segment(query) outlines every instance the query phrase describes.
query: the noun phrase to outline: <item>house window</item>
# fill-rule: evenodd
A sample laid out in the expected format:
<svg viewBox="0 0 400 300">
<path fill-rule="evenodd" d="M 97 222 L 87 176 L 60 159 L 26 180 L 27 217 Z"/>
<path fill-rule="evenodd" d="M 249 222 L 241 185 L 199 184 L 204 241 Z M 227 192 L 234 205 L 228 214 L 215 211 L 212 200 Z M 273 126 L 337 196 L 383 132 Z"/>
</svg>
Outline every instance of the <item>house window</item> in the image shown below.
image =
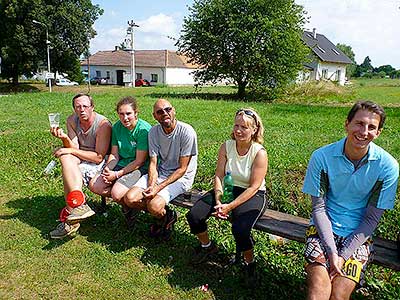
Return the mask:
<svg viewBox="0 0 400 300">
<path fill-rule="evenodd" d="M 142 73 L 136 73 L 136 79 L 142 79 L 143 76 Z"/>
<path fill-rule="evenodd" d="M 107 79 L 110 79 L 110 71 L 107 71 L 106 74 Z"/>
<path fill-rule="evenodd" d="M 336 55 L 340 55 L 340 54 L 337 50 L 332 48 L 332 50 Z"/>
<path fill-rule="evenodd" d="M 341 71 L 342 70 L 337 70 L 336 73 L 336 81 L 340 81 Z"/>
<path fill-rule="evenodd" d="M 317 44 L 317 49 L 321 51 L 323 53 L 325 53 L 325 50 L 318 45 Z"/>
<path fill-rule="evenodd" d="M 322 78 L 324 79 L 328 79 L 328 69 L 323 69 L 322 72 Z"/>
<path fill-rule="evenodd" d="M 158 74 L 151 74 L 151 82 L 158 82 Z"/>
<path fill-rule="evenodd" d="M 96 77 L 101 78 L 101 71 L 96 71 Z"/>
</svg>

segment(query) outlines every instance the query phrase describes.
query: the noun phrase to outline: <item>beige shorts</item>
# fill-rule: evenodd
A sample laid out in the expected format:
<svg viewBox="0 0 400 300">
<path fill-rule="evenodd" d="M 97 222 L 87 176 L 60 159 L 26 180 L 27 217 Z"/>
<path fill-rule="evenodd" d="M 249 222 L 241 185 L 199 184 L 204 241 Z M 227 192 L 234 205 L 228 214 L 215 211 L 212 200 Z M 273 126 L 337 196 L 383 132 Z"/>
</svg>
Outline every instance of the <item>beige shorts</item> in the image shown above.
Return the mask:
<svg viewBox="0 0 400 300">
<path fill-rule="evenodd" d="M 97 164 L 85 161 L 82 161 L 79 165 L 80 170 L 82 175 L 82 179 L 85 186 L 89 186 L 88 185 L 90 181 L 96 174 L 100 174 L 102 171 L 105 163 L 104 159 L 101 163 Z"/>
<path fill-rule="evenodd" d="M 186 190 L 184 187 L 183 183 L 179 181 L 175 181 L 160 191 L 157 195 L 162 197 L 165 201 L 167 205 L 168 203 L 179 195 L 184 193 Z M 148 175 L 146 174 L 140 178 L 134 186 L 140 188 L 144 190 L 148 187 Z M 165 180 L 167 178 L 159 177 L 158 176 L 157 183 L 158 184 Z"/>
</svg>

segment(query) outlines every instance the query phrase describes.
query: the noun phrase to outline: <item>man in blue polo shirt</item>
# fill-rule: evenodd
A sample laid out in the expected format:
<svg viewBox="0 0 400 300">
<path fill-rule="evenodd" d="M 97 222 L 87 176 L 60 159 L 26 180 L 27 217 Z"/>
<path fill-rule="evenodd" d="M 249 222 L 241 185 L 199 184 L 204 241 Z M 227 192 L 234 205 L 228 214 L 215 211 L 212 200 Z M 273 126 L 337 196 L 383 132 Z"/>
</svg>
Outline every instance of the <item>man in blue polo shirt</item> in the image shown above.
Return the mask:
<svg viewBox="0 0 400 300">
<path fill-rule="evenodd" d="M 394 207 L 399 171 L 398 163 L 390 154 L 372 142 L 380 135 L 386 116 L 384 110 L 377 104 L 367 101 L 359 101 L 352 107 L 345 122 L 346 137 L 334 143 L 318 149 L 312 154 L 307 170 L 303 188 L 303 192 L 310 195 L 312 199 L 312 216 L 308 230 L 305 254 L 308 291 L 308 299 L 349 299 L 357 284 L 362 284 L 364 272 L 368 262 L 372 259 L 371 254 L 373 250 L 371 237 L 384 211 Z"/>
</svg>

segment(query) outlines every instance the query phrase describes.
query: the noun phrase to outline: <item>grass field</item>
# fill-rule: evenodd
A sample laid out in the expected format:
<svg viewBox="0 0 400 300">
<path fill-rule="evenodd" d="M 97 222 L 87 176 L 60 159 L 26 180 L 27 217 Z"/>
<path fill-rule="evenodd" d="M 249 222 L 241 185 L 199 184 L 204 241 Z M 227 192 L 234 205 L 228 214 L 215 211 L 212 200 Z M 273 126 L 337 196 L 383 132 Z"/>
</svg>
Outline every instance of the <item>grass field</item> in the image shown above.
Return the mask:
<svg viewBox="0 0 400 300">
<path fill-rule="evenodd" d="M 226 222 L 210 221 L 211 235 L 222 251 L 216 263 L 196 268 L 190 265 L 191 251 L 196 241 L 190 233 L 182 209 L 178 209 L 181 214 L 171 241 L 160 245 L 145 235 L 152 219 L 143 213 L 135 232 L 128 232 L 118 206 L 111 204 L 107 215 L 97 215 L 83 223 L 76 238 L 52 242 L 47 233 L 55 227 L 58 214 L 64 203 L 59 165 L 51 176 L 43 176 L 43 170 L 52 157 L 52 150 L 61 144 L 49 134 L 47 112 L 60 112 L 62 123 L 72 111 L 71 98 L 78 91 L 87 92 L 87 87 L 65 88 L 56 87 L 51 95 L 43 85 L 30 85 L 25 88 L 32 91 L 0 97 L 0 299 L 222 299 L 303 299 L 305 295 L 305 281 L 302 255 L 303 245 L 295 242 L 279 245 L 270 240 L 265 233 L 254 232 L 257 243 L 255 248 L 261 282 L 256 292 L 243 289 L 240 268 L 223 269 L 220 263 L 235 249 L 229 226 Z M 152 105 L 157 98 L 166 97 L 176 107 L 178 119 L 190 123 L 197 130 L 199 142 L 199 165 L 194 188 L 207 189 L 211 187 L 217 151 L 221 143 L 229 137 L 234 114 L 238 108 L 251 106 L 259 112 L 265 124 L 265 143 L 269 157 L 267 183 L 271 208 L 306 217 L 310 216 L 311 202 L 300 192 L 307 163 L 312 151 L 318 147 L 341 138 L 344 134 L 344 119 L 351 103 L 360 98 L 372 99 L 385 106 L 388 115 L 387 124 L 377 143 L 389 151 L 396 159 L 400 160 L 400 81 L 385 80 L 371 81 L 356 81 L 351 87 L 314 86 L 293 90 L 285 97 L 273 103 L 255 102 L 246 103 L 233 100 L 234 87 L 206 88 L 196 91 L 192 88 L 145 88 L 91 87 L 97 111 L 116 121 L 115 104 L 120 97 L 133 94 L 139 101 L 140 117 L 154 124 L 151 114 Z M 354 295 L 352 299 L 400 299 L 400 273 L 372 265 L 368 270 L 366 287 Z M 397 200 L 395 211 L 386 212 L 377 231 L 381 236 L 393 239 L 400 230 L 400 205 Z M 91 205 L 98 205 L 100 198 L 88 193 Z M 209 283 L 209 291 L 205 292 L 198 287 Z"/>
</svg>

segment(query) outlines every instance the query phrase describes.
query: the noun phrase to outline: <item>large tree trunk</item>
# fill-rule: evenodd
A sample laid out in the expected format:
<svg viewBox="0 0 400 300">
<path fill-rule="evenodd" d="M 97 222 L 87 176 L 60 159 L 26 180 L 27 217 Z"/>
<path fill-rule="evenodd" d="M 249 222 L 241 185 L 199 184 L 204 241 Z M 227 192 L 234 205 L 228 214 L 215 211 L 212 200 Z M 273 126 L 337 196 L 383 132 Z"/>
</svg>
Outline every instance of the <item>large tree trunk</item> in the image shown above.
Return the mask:
<svg viewBox="0 0 400 300">
<path fill-rule="evenodd" d="M 239 83 L 238 81 L 238 91 L 237 95 L 239 99 L 244 99 L 245 97 L 245 92 L 246 84 L 248 83 L 240 81 Z"/>
</svg>

